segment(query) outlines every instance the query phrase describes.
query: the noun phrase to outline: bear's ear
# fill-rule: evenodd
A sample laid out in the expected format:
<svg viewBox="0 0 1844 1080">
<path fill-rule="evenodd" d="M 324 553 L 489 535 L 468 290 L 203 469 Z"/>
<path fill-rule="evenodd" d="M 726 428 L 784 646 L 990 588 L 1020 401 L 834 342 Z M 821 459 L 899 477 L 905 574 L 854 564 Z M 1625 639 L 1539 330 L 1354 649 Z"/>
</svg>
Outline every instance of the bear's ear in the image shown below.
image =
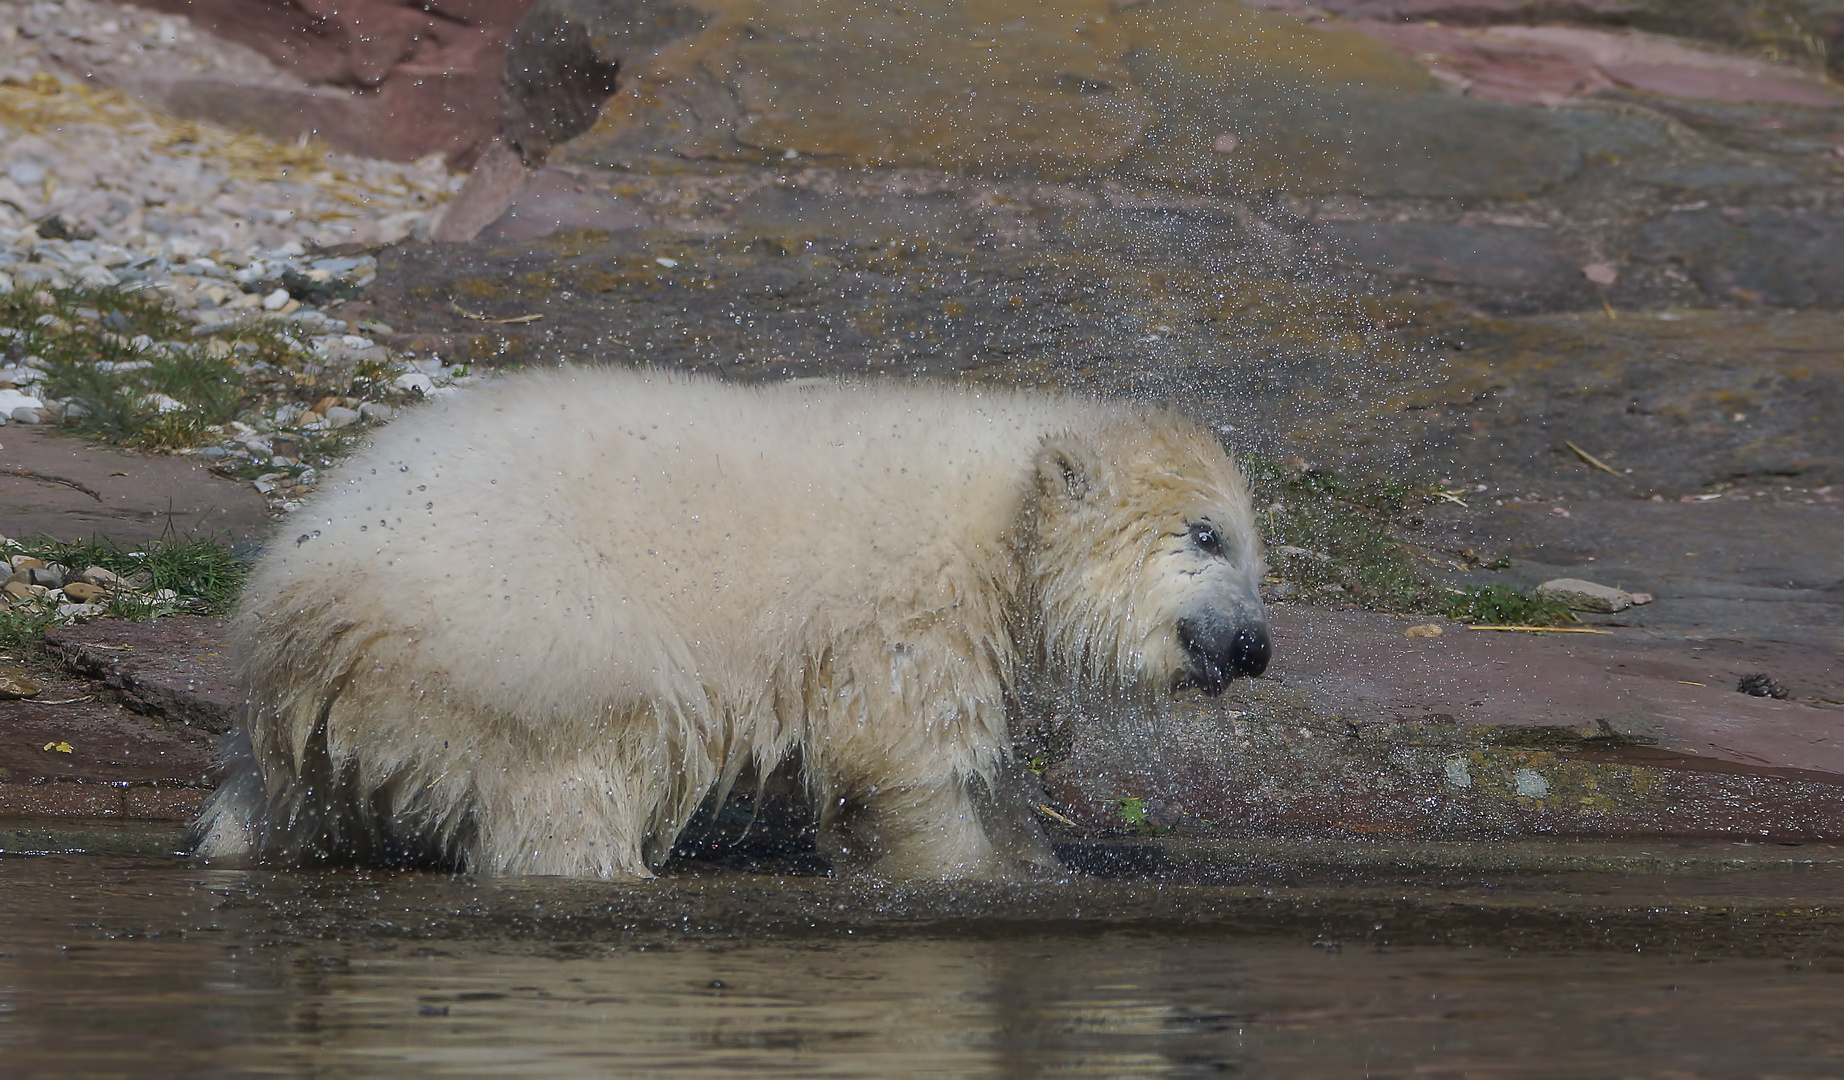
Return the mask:
<svg viewBox="0 0 1844 1080">
<path fill-rule="evenodd" d="M 1046 441 L 1037 454 L 1037 478 L 1041 491 L 1048 497 L 1079 501 L 1086 498 L 1099 481 L 1097 463 L 1091 449 L 1073 437 L 1056 437 Z"/>
</svg>

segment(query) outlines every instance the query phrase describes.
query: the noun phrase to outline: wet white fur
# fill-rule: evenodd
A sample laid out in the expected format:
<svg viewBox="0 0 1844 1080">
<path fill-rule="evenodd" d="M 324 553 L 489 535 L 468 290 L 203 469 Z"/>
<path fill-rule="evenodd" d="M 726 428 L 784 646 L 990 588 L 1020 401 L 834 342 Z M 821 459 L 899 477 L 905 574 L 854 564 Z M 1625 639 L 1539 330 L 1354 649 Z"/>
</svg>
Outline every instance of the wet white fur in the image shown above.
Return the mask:
<svg viewBox="0 0 1844 1080">
<path fill-rule="evenodd" d="M 1262 563 L 1243 482 L 1214 439 L 1173 414 L 1082 400 L 925 387 L 738 386 L 644 372 L 577 369 L 520 376 L 420 408 L 385 429 L 290 520 L 254 573 L 237 626 L 246 644 L 247 741 L 197 827 L 205 857 L 285 865 L 325 857 L 379 857 L 401 848 L 439 852 L 477 872 L 644 877 L 703 802 L 749 768 L 764 775 L 798 747 L 829 855 L 896 877 L 985 875 L 1055 861 L 1009 783 L 1008 711 L 1023 678 L 1084 680 L 1122 687 L 1169 688 L 1186 661 L 1172 629 L 1178 609 L 1199 599 L 1253 605 Z M 1209 519 L 1230 542 L 1231 558 L 1210 560 L 1189 546 L 1187 528 Z"/>
</svg>

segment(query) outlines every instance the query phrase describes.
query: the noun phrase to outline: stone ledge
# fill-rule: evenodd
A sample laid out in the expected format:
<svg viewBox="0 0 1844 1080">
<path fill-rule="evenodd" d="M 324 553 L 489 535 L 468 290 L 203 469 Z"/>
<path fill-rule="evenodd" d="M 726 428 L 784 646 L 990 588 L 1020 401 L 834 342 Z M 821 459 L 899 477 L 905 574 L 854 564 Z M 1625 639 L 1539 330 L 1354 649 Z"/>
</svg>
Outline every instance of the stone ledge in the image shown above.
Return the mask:
<svg viewBox="0 0 1844 1080">
<path fill-rule="evenodd" d="M 98 682 L 126 707 L 138 713 L 220 734 L 230 730 L 241 697 L 220 620 L 202 617 L 178 616 L 142 623 L 105 620 L 56 628 L 46 634 L 44 650 L 72 673 Z"/>
</svg>

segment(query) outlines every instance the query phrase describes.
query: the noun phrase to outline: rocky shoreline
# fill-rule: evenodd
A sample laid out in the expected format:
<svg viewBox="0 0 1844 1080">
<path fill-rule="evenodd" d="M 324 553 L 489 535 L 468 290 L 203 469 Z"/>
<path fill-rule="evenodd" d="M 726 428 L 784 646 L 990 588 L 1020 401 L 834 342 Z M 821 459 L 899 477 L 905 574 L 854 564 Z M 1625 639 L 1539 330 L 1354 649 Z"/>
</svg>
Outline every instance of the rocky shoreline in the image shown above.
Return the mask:
<svg viewBox="0 0 1844 1080">
<path fill-rule="evenodd" d="M 993 29 L 931 8 L 894 15 L 892 37 L 841 51 L 805 7 L 771 2 L 741 35 L 734 4 L 662 5 L 647 35 L 627 33 L 603 5 L 544 0 L 511 45 L 544 71 L 624 74 L 605 109 L 591 86 L 530 80 L 507 88 L 499 138 L 462 190 L 431 161 L 394 166 L 186 127 L 70 77 L 72 65 L 197 45 L 157 18 L 122 17 L 107 43 L 81 43 L 55 25 L 72 4 L 38 4 L 16 65 L 61 48 L 65 58 L 0 85 L 4 117 L 63 116 L 34 130 L 80 156 L 124 131 L 149 176 L 177 178 L 143 201 L 118 172 L 78 183 L 22 152 L 2 161 L 14 282 L 130 285 L 168 299 L 182 320 L 139 344 L 104 307 L 38 305 L 9 341 L 84 340 L 122 364 L 224 361 L 260 404 L 197 426 L 166 462 L 211 463 L 285 512 L 351 435 L 395 408 L 499 366 L 577 361 L 651 364 L 732 379 L 869 376 L 1063 388 L 1164 400 L 1202 418 L 1263 469 L 1292 508 L 1269 588 L 1286 631 L 1273 672 L 1218 708 L 1176 708 L 1163 745 L 1097 740 L 1048 778 L 1066 815 L 1091 830 L 1212 830 L 1242 820 L 1283 835 L 1683 835 L 1844 837 L 1836 747 L 1844 699 L 1840 463 L 1839 168 L 1844 122 L 1823 74 L 1686 55 L 1611 26 L 1572 36 L 1375 19 L 1376 5 L 1328 4 L 1286 16 L 1205 5 L 1057 6 L 1058 17 Z M 1369 532 L 1421 589 L 1522 589 L 1573 578 L 1655 598 L 1557 632 L 1470 630 L 1464 621 L 1352 611 L 1387 589 L 1339 545 L 1364 514 Z M 151 726 L 199 742 L 205 732 L 126 691 L 136 654 L 225 674 L 221 627 L 162 619 L 197 631 L 187 647 L 108 621 L 54 630 L 60 665 L 122 652 L 120 663 L 45 670 L 48 700 L 155 710 Z M 71 419 L 67 360 L 23 350 L 7 358 L 13 391 Z M 100 783 L 59 750 L 32 750 L 0 788 Z M 1568 92 L 1534 108 L 1553 88 L 1480 67 L 1511 45 L 1542 64 L 1568 53 Z M 6 703 L 41 745 L 84 741 L 50 737 L 75 705 Z M 799 80 L 817 55 L 866 96 L 820 100 Z M 943 76 L 983 103 L 921 115 Z M 1193 41 L 1168 8 L 1204 9 L 1221 23 Z M 1440 45 L 1439 71 L 1397 47 L 1411 39 Z M 199 757 L 161 790 L 203 791 Z M 179 194 L 193 170 L 217 185 L 203 201 Z M 123 504 L 109 465 L 85 483 Z M 1020 109 L 1049 134 L 1025 139 L 1011 123 Z"/>
</svg>

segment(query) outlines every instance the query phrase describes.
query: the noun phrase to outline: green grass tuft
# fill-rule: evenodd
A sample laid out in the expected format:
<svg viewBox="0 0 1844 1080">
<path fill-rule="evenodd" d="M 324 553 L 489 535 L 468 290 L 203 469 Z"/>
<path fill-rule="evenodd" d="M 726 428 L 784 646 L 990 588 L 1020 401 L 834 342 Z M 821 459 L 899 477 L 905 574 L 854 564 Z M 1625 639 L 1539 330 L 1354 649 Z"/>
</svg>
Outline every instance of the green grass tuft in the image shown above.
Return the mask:
<svg viewBox="0 0 1844 1080">
<path fill-rule="evenodd" d="M 1448 595 L 1443 612 L 1447 617 L 1464 622 L 1490 625 L 1551 626 L 1578 621 L 1563 603 L 1546 599 L 1505 584 L 1491 584 Z"/>
<path fill-rule="evenodd" d="M 13 649 L 35 642 L 56 622 L 55 610 L 39 605 L 18 605 L 8 606 L 0 603 L 0 648 Z"/>
<path fill-rule="evenodd" d="M 124 615 L 143 617 L 179 610 L 200 614 L 224 614 L 234 605 L 249 567 L 220 542 L 203 539 L 170 539 L 129 551 L 106 539 L 94 538 L 70 544 L 53 540 L 19 541 L 12 553 L 26 554 L 80 571 L 96 565 L 113 572 L 147 595 L 166 588 L 178 593 L 179 601 L 172 605 L 153 605 L 147 600 L 128 596 L 115 602 Z"/>
<path fill-rule="evenodd" d="M 215 328 L 203 334 L 156 289 L 74 287 L 0 292 L 0 347 L 8 364 L 34 356 L 43 374 L 42 396 L 74 404 L 63 420 L 64 427 L 108 442 L 157 450 L 181 449 L 220 441 L 228 421 L 267 414 L 285 402 L 305 406 L 326 397 L 402 404 L 409 396 L 392 385 L 403 366 L 394 359 L 362 361 L 354 371 L 327 370 L 313 353 L 309 332 L 298 323 L 259 316 Z"/>
</svg>

